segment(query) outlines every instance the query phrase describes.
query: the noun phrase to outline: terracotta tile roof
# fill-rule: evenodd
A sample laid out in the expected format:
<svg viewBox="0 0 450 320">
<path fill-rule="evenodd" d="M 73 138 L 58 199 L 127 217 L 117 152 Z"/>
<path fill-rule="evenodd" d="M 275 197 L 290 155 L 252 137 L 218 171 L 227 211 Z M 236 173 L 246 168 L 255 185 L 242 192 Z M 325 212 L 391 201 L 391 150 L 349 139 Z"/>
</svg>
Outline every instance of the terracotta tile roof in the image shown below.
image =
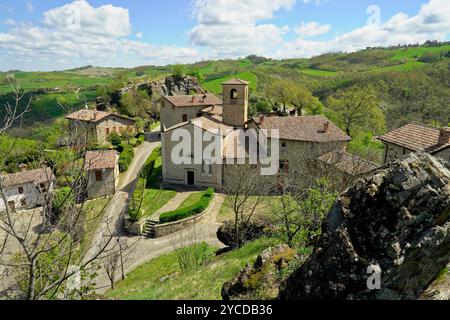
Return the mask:
<svg viewBox="0 0 450 320">
<path fill-rule="evenodd" d="M 201 112 L 205 113 L 209 115 L 217 115 L 222 116 L 223 112 L 223 107 L 221 106 L 217 106 L 218 105 L 214 106 L 210 106 L 201 110 Z"/>
<path fill-rule="evenodd" d="M 124 116 L 110 112 L 101 111 L 89 109 L 82 109 L 66 116 L 67 119 L 80 121 L 97 123 L 110 116 L 113 116 L 129 120 L 134 122 L 134 120 Z"/>
<path fill-rule="evenodd" d="M 42 168 L 14 173 L 5 175 L 0 177 L 2 181 L 2 185 L 5 187 L 21 185 L 28 183 L 33 183 L 37 184 L 49 182 L 54 181 L 55 177 L 50 167 L 45 167 L 47 168 Z"/>
<path fill-rule="evenodd" d="M 85 159 L 85 170 L 92 170 L 111 169 L 115 168 L 117 161 L 118 155 L 116 151 L 112 150 L 100 150 L 96 151 L 90 151 L 86 152 Z"/>
<path fill-rule="evenodd" d="M 222 100 L 213 94 L 203 94 L 199 95 L 190 95 L 168 96 L 163 97 L 176 107 L 202 106 L 222 105 Z"/>
<path fill-rule="evenodd" d="M 182 122 L 175 125 L 167 129 L 166 129 L 165 133 L 185 126 L 191 124 L 196 126 L 204 130 L 212 133 L 217 134 L 219 129 L 221 129 L 224 136 L 228 132 L 234 130 L 234 127 L 226 125 L 222 122 L 222 118 L 219 116 L 214 116 L 205 115 L 200 117 L 199 117 L 186 122 Z"/>
<path fill-rule="evenodd" d="M 391 143 L 408 149 L 414 151 L 424 151 L 433 154 L 449 147 L 450 147 L 450 142 L 445 144 L 439 144 L 439 141 L 441 130 L 437 128 L 418 123 L 413 122 L 390 132 L 378 138 L 380 140 L 387 143 Z"/>
<path fill-rule="evenodd" d="M 333 142 L 350 141 L 351 138 L 324 116 L 302 116 L 300 117 L 264 117 L 263 123 L 260 123 L 260 118 L 254 118 L 253 121 L 262 129 L 278 129 L 280 133 L 280 139 L 287 140 L 314 142 Z M 327 123 L 328 123 L 328 130 L 324 130 Z"/>
<path fill-rule="evenodd" d="M 331 152 L 321 156 L 319 159 L 321 161 L 335 167 L 339 170 L 348 174 L 355 176 L 369 172 L 374 170 L 380 167 L 380 165 L 351 154 L 347 152 L 339 151 L 341 152 Z"/>
<path fill-rule="evenodd" d="M 249 82 L 236 78 L 235 78 L 222 82 L 222 85 L 247 85 L 251 82 Z"/>
</svg>

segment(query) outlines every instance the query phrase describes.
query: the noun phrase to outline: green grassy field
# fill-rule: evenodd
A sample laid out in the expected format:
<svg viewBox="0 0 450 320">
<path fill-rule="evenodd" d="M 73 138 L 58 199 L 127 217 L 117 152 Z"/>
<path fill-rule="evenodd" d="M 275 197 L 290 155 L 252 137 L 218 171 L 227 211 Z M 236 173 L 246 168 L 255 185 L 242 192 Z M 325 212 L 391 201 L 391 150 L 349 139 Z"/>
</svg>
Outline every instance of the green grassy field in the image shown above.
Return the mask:
<svg viewBox="0 0 450 320">
<path fill-rule="evenodd" d="M 221 300 L 221 289 L 224 283 L 230 280 L 238 274 L 247 263 L 253 263 L 258 255 L 267 248 L 278 244 L 277 240 L 271 239 L 260 239 L 245 245 L 242 249 L 235 250 L 214 258 L 209 262 L 204 265 L 189 271 L 183 271 L 179 268 L 177 254 L 174 252 L 160 257 L 144 264 L 129 274 L 125 280 L 116 284 L 116 288 L 107 292 L 106 297 L 111 298 L 125 300 Z"/>
<path fill-rule="evenodd" d="M 221 83 L 225 81 L 229 80 L 235 77 L 250 82 L 250 89 L 252 90 L 256 90 L 257 86 L 258 80 L 257 76 L 253 73 L 249 71 L 245 71 L 247 72 L 242 72 L 235 75 L 232 75 L 212 80 L 204 83 L 203 87 L 209 92 L 216 93 L 218 93 L 217 94 L 222 92 L 222 88 Z"/>
<path fill-rule="evenodd" d="M 188 198 L 183 201 L 177 209 L 183 209 L 187 207 L 189 207 L 198 202 L 200 199 L 205 193 L 206 192 L 201 191 L 199 192 L 195 192 L 191 194 Z"/>
<path fill-rule="evenodd" d="M 300 72 L 307 75 L 321 77 L 333 77 L 338 75 L 338 73 L 337 72 L 321 70 L 315 69 L 307 68 L 305 69 L 301 69 Z"/>
<path fill-rule="evenodd" d="M 397 53 L 390 59 L 395 60 L 414 60 L 418 58 L 427 52 L 442 52 L 449 51 L 450 49 L 450 45 L 444 45 L 446 46 L 433 47 L 429 47 L 409 48 L 401 49 L 397 50 Z"/>
</svg>

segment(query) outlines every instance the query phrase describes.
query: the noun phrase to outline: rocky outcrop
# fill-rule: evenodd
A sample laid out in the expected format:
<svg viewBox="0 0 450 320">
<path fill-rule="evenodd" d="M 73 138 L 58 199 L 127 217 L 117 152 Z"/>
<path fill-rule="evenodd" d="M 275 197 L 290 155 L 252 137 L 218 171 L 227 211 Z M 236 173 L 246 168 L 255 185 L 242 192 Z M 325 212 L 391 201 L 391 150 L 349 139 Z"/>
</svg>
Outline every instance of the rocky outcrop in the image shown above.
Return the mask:
<svg viewBox="0 0 450 320">
<path fill-rule="evenodd" d="M 450 173 L 448 169 L 448 163 L 444 165 L 428 154 L 412 154 L 403 160 L 395 162 L 378 170 L 370 177 L 359 181 L 339 197 L 323 225 L 322 233 L 314 252 L 304 264 L 290 276 L 280 296 L 284 299 L 418 299 L 430 283 L 435 279 L 450 260 Z M 376 290 L 378 274 L 381 286 Z"/>
<path fill-rule="evenodd" d="M 266 235 L 270 235 L 274 233 L 274 228 L 275 227 L 256 222 L 251 222 L 244 225 L 240 225 L 241 235 L 241 244 L 244 244 L 248 242 L 259 238 Z M 235 233 L 235 227 L 233 221 L 227 221 L 220 226 L 217 232 L 217 239 L 227 246 L 231 248 L 237 248 Z"/>
<path fill-rule="evenodd" d="M 197 78 L 189 76 L 185 76 L 180 78 L 176 78 L 172 76 L 167 77 L 156 81 L 141 83 L 137 85 L 137 89 L 146 91 L 152 99 L 156 99 L 163 96 L 170 95 L 170 96 L 177 95 L 188 95 L 193 93 L 197 93 L 201 94 L 205 93 L 205 92 L 199 83 Z M 135 87 L 127 87 L 122 89 L 120 95 L 122 95 L 130 90 Z"/>
<path fill-rule="evenodd" d="M 247 264 L 245 268 L 231 281 L 224 284 L 222 288 L 221 295 L 224 300 L 239 299 L 251 298 L 268 299 L 275 299 L 279 293 L 279 279 L 278 275 L 280 271 L 286 268 L 290 262 L 296 258 L 296 251 L 285 245 L 278 246 L 264 250 L 257 258 L 253 266 Z"/>
</svg>

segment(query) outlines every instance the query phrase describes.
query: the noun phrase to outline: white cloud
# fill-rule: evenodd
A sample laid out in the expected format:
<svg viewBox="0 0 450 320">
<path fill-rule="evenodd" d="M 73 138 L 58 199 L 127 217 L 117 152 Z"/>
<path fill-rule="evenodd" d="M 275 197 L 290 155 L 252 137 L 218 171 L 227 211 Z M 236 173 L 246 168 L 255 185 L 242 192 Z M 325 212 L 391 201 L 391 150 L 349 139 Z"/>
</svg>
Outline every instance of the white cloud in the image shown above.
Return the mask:
<svg viewBox="0 0 450 320">
<path fill-rule="evenodd" d="M 44 13 L 44 23 L 49 27 L 64 31 L 76 31 L 80 33 L 118 37 L 130 35 L 131 31 L 131 24 L 128 9 L 112 6 L 114 5 L 106 5 L 96 8 L 92 7 L 86 0 L 77 0 L 69 4 L 51 10 Z"/>
<path fill-rule="evenodd" d="M 29 1 L 26 3 L 27 10 L 30 14 L 31 13 L 34 11 L 34 7 L 31 1 Z"/>
<path fill-rule="evenodd" d="M 278 26 L 274 24 L 264 23 L 258 23 L 258 22 L 275 18 L 275 13 L 280 10 L 290 10 L 295 3 L 295 0 L 249 0 L 245 1 L 235 0 L 195 0 L 193 14 L 198 23 L 189 33 L 191 44 L 205 47 L 212 48 L 211 54 L 215 57 L 223 57 L 244 55 L 250 53 L 263 54 L 267 45 L 274 46 L 282 44 L 283 40 L 283 35 L 290 29 L 286 26 Z"/>
<path fill-rule="evenodd" d="M 16 24 L 16 22 L 12 19 L 6 19 L 5 21 L 4 19 L 4 24 L 8 26 L 15 26 Z"/>
<path fill-rule="evenodd" d="M 331 25 L 327 24 L 322 25 L 316 22 L 307 22 L 309 23 L 302 22 L 301 25 L 296 28 L 295 32 L 301 36 L 304 37 L 312 37 L 325 34 L 329 32 L 331 29 Z"/>
<path fill-rule="evenodd" d="M 132 67 L 137 65 L 152 64 L 184 63 L 193 62 L 199 59 L 199 52 L 194 48 L 184 48 L 169 46 L 159 46 L 128 39 L 131 34 L 131 25 L 128 10 L 123 8 L 110 5 L 94 8 L 86 0 L 78 0 L 66 5 L 49 10 L 43 14 L 42 26 L 28 23 L 22 23 L 12 26 L 11 30 L 0 34 L 0 54 L 2 58 L 0 69 L 50 70 L 70 68 L 87 64 L 106 66 L 115 66 Z"/>
</svg>

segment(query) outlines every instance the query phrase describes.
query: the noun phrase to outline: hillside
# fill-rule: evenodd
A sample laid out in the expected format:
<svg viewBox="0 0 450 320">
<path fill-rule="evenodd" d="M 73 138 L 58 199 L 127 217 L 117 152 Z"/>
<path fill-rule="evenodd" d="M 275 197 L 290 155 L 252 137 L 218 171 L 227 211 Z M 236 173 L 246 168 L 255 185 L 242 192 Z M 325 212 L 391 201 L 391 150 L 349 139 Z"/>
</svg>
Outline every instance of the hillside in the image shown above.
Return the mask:
<svg viewBox="0 0 450 320">
<path fill-rule="evenodd" d="M 330 95 L 338 90 L 355 85 L 372 85 L 382 98 L 384 111 L 387 119 L 387 129 L 391 129 L 410 121 L 417 121 L 441 125 L 450 123 L 450 44 L 429 43 L 424 45 L 393 48 L 374 48 L 348 54 L 342 53 L 327 54 L 307 59 L 272 60 L 254 56 L 243 59 L 231 60 L 207 61 L 180 66 L 186 73 L 203 77 L 203 87 L 208 91 L 220 94 L 220 83 L 232 77 L 238 77 L 251 82 L 251 91 L 254 96 L 262 96 L 265 87 L 275 79 L 290 79 L 310 90 L 325 103 Z M 11 90 L 8 80 L 17 81 L 24 90 L 31 92 L 34 98 L 32 111 L 26 115 L 25 123 L 36 123 L 48 122 L 64 113 L 57 101 L 64 101 L 67 106 L 75 108 L 95 100 L 97 88 L 110 82 L 121 74 L 128 84 L 150 81 L 170 75 L 175 66 L 158 67 L 154 66 L 146 66 L 129 69 L 100 68 L 87 66 L 81 68 L 60 72 L 16 72 L 0 73 L 0 103 L 12 98 L 8 95 Z"/>
</svg>

